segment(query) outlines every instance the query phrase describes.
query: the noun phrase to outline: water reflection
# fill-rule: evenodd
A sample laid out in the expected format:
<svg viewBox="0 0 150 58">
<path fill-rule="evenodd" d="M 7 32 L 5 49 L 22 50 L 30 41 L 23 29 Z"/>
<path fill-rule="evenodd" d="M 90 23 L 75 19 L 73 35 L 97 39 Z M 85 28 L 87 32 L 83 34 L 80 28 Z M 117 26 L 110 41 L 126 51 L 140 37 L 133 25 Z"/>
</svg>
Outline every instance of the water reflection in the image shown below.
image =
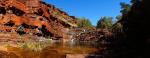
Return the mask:
<svg viewBox="0 0 150 58">
<path fill-rule="evenodd" d="M 36 58 L 34 57 L 39 58 L 65 58 L 67 54 L 68 55 L 72 55 L 73 56 L 78 54 L 81 55 L 87 55 L 98 51 L 98 49 L 96 48 L 101 47 L 97 44 L 99 43 L 93 42 L 78 42 L 72 41 L 74 42 L 68 42 L 64 43 L 60 41 L 56 41 L 50 40 L 52 41 L 42 41 L 38 42 L 41 44 L 39 45 L 44 45 L 41 47 L 43 47 L 42 49 L 38 51 L 34 51 L 29 48 L 13 47 L 8 47 L 8 51 L 15 54 L 19 57 L 17 58 L 25 58 L 23 57 L 32 58 Z M 33 43 L 33 41 L 30 42 Z"/>
<path fill-rule="evenodd" d="M 71 41 L 63 43 L 64 42 L 58 41 L 52 41 L 49 46 L 54 46 L 52 47 L 58 46 L 62 46 L 74 48 L 77 47 L 90 48 L 99 48 L 100 46 L 98 42 L 94 42 L 86 41 Z"/>
</svg>

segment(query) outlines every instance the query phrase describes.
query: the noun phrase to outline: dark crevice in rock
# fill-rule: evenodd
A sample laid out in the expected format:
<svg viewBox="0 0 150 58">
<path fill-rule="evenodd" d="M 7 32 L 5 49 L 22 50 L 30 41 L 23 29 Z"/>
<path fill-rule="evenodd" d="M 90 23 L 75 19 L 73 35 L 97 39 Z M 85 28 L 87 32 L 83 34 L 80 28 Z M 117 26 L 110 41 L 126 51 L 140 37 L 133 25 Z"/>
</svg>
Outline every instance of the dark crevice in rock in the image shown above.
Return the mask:
<svg viewBox="0 0 150 58">
<path fill-rule="evenodd" d="M 7 9 L 12 10 L 13 14 L 17 15 L 18 16 L 22 16 L 26 13 L 14 7 L 11 7 Z"/>
<path fill-rule="evenodd" d="M 43 13 L 42 9 L 38 9 L 38 12 L 33 13 L 36 14 L 40 16 L 42 16 L 44 12 Z"/>
<path fill-rule="evenodd" d="M 47 37 L 48 36 L 53 36 L 53 34 L 49 32 L 46 28 L 46 26 L 42 25 L 42 28 L 40 30 L 42 31 L 43 35 L 43 36 Z"/>
<path fill-rule="evenodd" d="M 6 11 L 4 7 L 0 7 L 0 14 L 6 14 Z"/>
<path fill-rule="evenodd" d="M 11 27 L 15 25 L 15 23 L 11 21 L 10 21 L 5 24 L 3 25 L 10 26 Z"/>
<path fill-rule="evenodd" d="M 35 26 L 34 26 L 23 23 L 22 25 L 24 28 L 31 29 L 35 29 L 39 27 Z"/>
<path fill-rule="evenodd" d="M 0 26 L 2 31 L 6 31 L 7 33 L 7 29 L 9 31 L 16 30 L 15 32 L 19 33 L 20 34 L 27 34 L 32 33 L 33 35 L 44 36 L 44 37 L 51 36 L 57 38 L 55 37 L 60 38 L 69 38 L 69 36 L 66 32 L 65 34 L 62 29 L 73 27 L 75 26 L 76 28 L 76 23 L 71 22 L 74 21 L 76 21 L 68 15 L 66 15 L 66 13 L 60 10 L 54 6 L 49 4 L 47 4 L 39 0 L 25 0 L 27 1 L 19 0 L 0 0 Z M 57 16 L 53 16 L 57 13 L 59 13 L 59 15 Z M 62 18 L 64 19 L 59 19 Z M 21 29 L 20 27 L 21 25 Z M 23 31 L 22 29 L 23 27 Z M 34 2 L 36 3 L 33 3 Z M 12 22 L 9 22 L 10 21 Z M 61 30 L 58 30 L 59 29 Z"/>
</svg>

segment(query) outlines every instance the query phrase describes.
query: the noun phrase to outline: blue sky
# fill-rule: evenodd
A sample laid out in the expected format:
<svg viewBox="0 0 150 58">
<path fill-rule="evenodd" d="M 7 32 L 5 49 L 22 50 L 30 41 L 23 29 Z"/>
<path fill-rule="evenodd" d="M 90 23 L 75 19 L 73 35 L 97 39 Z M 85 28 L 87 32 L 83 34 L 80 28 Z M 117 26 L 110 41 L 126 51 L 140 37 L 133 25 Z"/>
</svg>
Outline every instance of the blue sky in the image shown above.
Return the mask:
<svg viewBox="0 0 150 58">
<path fill-rule="evenodd" d="M 84 17 L 89 18 L 93 25 L 96 25 L 97 22 L 101 17 L 106 16 L 110 16 L 114 18 L 113 20 L 115 20 L 115 17 L 120 14 L 120 4 L 118 3 L 123 2 L 130 3 L 130 0 L 42 0 L 45 1 L 47 3 L 54 5 L 58 8 L 68 13 L 69 15 L 79 17 Z"/>
</svg>

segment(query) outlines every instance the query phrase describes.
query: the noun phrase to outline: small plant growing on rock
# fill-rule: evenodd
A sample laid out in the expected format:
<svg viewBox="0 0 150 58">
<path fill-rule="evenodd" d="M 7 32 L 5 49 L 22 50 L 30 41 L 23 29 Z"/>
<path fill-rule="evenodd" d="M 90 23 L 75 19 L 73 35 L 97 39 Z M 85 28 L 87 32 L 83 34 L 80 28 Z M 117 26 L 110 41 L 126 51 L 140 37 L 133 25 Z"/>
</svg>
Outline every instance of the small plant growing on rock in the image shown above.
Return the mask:
<svg viewBox="0 0 150 58">
<path fill-rule="evenodd" d="M 32 40 L 29 40 L 19 46 L 24 49 L 29 49 L 34 51 L 38 51 L 42 50 L 45 46 L 39 42 L 36 42 Z"/>
<path fill-rule="evenodd" d="M 24 29 L 25 29 L 21 24 L 16 31 L 21 35 L 25 34 L 24 33 Z"/>
</svg>

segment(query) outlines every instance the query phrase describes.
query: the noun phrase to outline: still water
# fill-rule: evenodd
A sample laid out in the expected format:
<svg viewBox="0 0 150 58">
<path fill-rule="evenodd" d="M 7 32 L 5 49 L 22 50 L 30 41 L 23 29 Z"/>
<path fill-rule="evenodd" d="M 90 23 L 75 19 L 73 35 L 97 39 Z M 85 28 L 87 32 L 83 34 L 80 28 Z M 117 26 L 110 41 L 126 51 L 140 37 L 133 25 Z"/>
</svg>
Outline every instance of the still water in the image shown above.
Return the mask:
<svg viewBox="0 0 150 58">
<path fill-rule="evenodd" d="M 31 44 L 35 42 L 31 41 L 31 43 L 24 45 L 26 46 L 20 47 L 16 47 L 8 46 L 7 48 L 7 52 L 9 53 L 6 53 L 11 55 L 6 55 L 6 58 L 7 58 L 7 56 L 15 58 L 75 58 L 77 57 L 82 58 L 86 58 L 88 56 L 101 57 L 98 55 L 99 56 L 95 56 L 95 53 L 100 52 L 100 48 L 101 49 L 99 44 L 95 42 L 74 42 L 76 41 L 72 42 L 68 42 L 64 43 L 59 41 L 50 41 L 38 42 L 38 45 Z M 4 58 L 2 57 L 0 57 L 0 58 Z M 40 48 L 39 50 L 37 49 Z M 22 43 L 21 45 L 23 45 Z M 33 50 L 34 49 L 36 50 Z"/>
</svg>

